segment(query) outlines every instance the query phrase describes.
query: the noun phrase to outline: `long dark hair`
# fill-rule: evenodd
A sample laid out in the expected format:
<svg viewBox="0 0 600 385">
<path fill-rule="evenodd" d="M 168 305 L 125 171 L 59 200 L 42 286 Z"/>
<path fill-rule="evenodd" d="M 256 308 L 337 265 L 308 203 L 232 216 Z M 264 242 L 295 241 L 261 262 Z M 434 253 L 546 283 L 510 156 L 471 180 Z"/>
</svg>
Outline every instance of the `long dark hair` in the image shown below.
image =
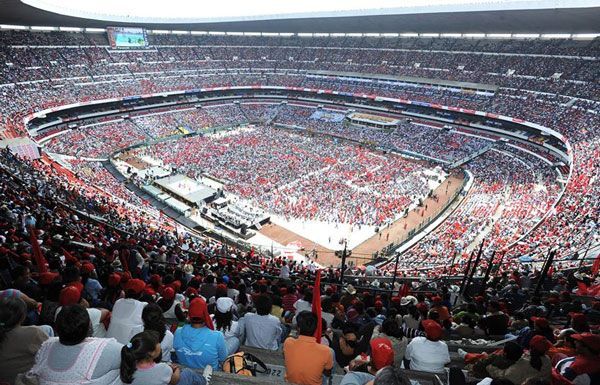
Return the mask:
<svg viewBox="0 0 600 385">
<path fill-rule="evenodd" d="M 237 303 L 240 304 L 244 305 L 244 306 L 248 304 L 248 299 L 246 291 L 246 285 L 244 284 L 239 284 L 238 287 L 239 295 L 238 293 L 237 299 Z"/>
<path fill-rule="evenodd" d="M 124 346 L 121 351 L 121 355 L 120 378 L 123 383 L 130 384 L 133 382 L 133 376 L 137 368 L 137 362 L 144 359 L 150 358 L 150 353 L 156 349 L 156 345 L 159 344 L 158 333 L 152 330 L 145 330 L 145 331 L 137 334 L 131 339 L 130 343 Z"/>
<path fill-rule="evenodd" d="M 151 330 L 157 332 L 159 336 L 159 340 L 161 341 L 164 339 L 166 332 L 166 321 L 162 310 L 160 306 L 154 303 L 150 303 L 144 307 L 142 314 L 142 318 L 144 325 L 145 330 Z"/>
<path fill-rule="evenodd" d="M 0 345 L 4 342 L 7 333 L 19 325 L 24 319 L 27 313 L 27 306 L 23 300 L 19 298 L 9 297 L 11 298 L 6 298 L 0 299 Z"/>
<path fill-rule="evenodd" d="M 216 322 L 216 329 L 219 330 L 225 331 L 230 330 L 232 323 L 233 315 L 232 311 L 229 311 L 225 313 L 223 313 L 217 310 L 214 315 L 214 318 Z"/>
</svg>

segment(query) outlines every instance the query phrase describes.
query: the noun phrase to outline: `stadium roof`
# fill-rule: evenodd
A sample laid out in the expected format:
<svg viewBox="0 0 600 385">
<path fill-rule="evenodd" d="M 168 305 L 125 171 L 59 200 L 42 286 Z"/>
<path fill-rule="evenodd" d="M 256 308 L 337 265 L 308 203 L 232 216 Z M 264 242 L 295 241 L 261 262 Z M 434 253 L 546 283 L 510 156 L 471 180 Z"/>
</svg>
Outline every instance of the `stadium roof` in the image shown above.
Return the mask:
<svg viewBox="0 0 600 385">
<path fill-rule="evenodd" d="M 275 3 L 265 0 L 221 0 L 217 2 L 182 0 L 145 0 L 106 0 L 102 1 L 78 0 L 0 0 L 0 24 L 82 27 L 131 26 L 143 26 L 148 28 L 186 30 L 255 32 L 290 32 L 303 33 L 320 32 L 404 33 L 408 32 L 427 33 L 600 33 L 600 1 L 596 0 L 436 0 L 428 1 L 426 6 L 417 5 L 423 1 L 411 0 L 372 0 L 368 2 L 370 9 L 363 9 L 365 1 L 352 0 L 338 1 L 307 0 L 301 1 L 279 0 Z M 263 3 L 279 4 L 270 13 Z M 239 4 L 252 4 L 252 7 L 240 7 Z M 312 6 L 311 11 L 306 11 L 307 5 Z M 215 2 L 223 7 L 214 7 Z M 280 5 L 287 4 L 287 8 Z"/>
</svg>

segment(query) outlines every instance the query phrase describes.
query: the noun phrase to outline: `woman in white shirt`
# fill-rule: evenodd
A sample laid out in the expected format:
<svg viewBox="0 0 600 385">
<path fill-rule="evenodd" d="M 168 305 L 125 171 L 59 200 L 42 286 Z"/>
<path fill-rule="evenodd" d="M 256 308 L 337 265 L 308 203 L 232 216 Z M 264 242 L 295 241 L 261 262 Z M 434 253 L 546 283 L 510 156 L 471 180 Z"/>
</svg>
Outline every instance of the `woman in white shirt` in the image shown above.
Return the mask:
<svg viewBox="0 0 600 385">
<path fill-rule="evenodd" d="M 239 349 L 241 338 L 241 329 L 237 321 L 233 321 L 233 310 L 235 307 L 234 301 L 228 297 L 220 297 L 216 302 L 216 310 L 214 316 L 215 326 L 215 330 L 220 331 L 224 336 L 227 349 L 227 355 L 230 355 L 234 353 Z"/>
<path fill-rule="evenodd" d="M 144 330 L 153 330 L 158 333 L 162 352 L 162 362 L 171 362 L 171 352 L 173 349 L 173 341 L 174 337 L 171 331 L 167 329 L 167 325 L 162 310 L 158 304 L 150 303 L 142 310 L 142 319 L 144 323 Z"/>
</svg>

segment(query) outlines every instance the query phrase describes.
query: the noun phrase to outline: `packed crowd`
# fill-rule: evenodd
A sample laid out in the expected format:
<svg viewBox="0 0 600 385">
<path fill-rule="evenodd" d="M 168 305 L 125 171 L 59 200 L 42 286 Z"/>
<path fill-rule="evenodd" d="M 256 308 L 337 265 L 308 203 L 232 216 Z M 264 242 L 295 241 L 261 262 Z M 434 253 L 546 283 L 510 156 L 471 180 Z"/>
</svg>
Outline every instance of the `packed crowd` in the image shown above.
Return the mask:
<svg viewBox="0 0 600 385">
<path fill-rule="evenodd" d="M 256 128 L 247 128 L 211 135 L 190 137 L 172 142 L 164 142 L 135 151 L 134 156 L 150 156 L 194 178 L 206 174 L 226 182 L 225 190 L 233 193 L 272 213 L 287 217 L 336 223 L 349 223 L 359 225 L 378 225 L 395 219 L 410 203 L 427 194 L 429 190 L 424 173 L 425 167 L 408 162 L 397 156 L 386 156 L 351 145 L 340 143 L 335 144 L 331 139 L 296 134 L 283 129 L 260 126 Z M 343 204 L 333 204 L 343 198 Z"/>
</svg>

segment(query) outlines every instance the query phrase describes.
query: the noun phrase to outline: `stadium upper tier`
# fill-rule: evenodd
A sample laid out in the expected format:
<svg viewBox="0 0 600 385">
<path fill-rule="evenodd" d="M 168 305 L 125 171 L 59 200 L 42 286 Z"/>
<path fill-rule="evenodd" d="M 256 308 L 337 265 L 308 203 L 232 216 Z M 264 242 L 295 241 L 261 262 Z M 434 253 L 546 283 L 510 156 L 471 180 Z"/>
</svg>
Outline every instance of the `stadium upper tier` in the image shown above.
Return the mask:
<svg viewBox="0 0 600 385">
<path fill-rule="evenodd" d="M 286 38 L 211 36 L 150 36 L 151 47 L 145 50 L 119 51 L 109 49 L 105 36 L 100 34 L 64 33 L 0 32 L 1 89 L 0 126 L 8 137 L 26 133 L 23 121 L 24 116 L 43 109 L 77 102 L 147 94 L 157 92 L 229 85 L 267 85 L 316 88 L 403 98 L 512 116 L 551 128 L 565 135 L 572 145 L 573 170 L 562 199 L 542 224 L 511 250 L 509 256 L 528 254 L 542 256 L 553 246 L 563 246 L 563 254 L 585 247 L 598 220 L 600 189 L 598 181 L 600 150 L 599 63 L 600 41 L 545 41 L 452 39 Z M 451 253 L 456 235 L 472 242 L 484 226 L 489 237 L 505 240 L 495 245 L 502 248 L 529 230 L 526 225 L 508 234 L 517 222 L 533 225 L 551 209 L 557 190 L 548 177 L 548 171 L 534 158 L 515 163 L 491 152 L 474 161 L 471 166 L 485 183 L 473 190 L 469 201 L 439 230 L 431 234 L 406 254 L 404 269 L 413 268 L 417 260 L 426 267 L 438 266 L 438 273 Z M 120 128 L 101 132 L 100 127 L 90 136 L 73 138 L 78 144 L 70 149 L 76 156 L 90 151 L 96 155 L 105 155 L 123 146 L 123 140 L 115 147 L 117 135 L 130 142 L 165 135 L 151 122 L 125 132 Z M 496 92 L 467 92 L 457 87 L 438 87 L 389 81 L 367 82 L 351 77 L 322 76 L 313 72 L 321 70 L 416 77 L 490 84 L 500 86 Z M 474 221 L 498 210 L 499 202 L 490 202 L 487 197 L 502 195 L 503 215 L 491 226 Z M 360 132 L 344 132 L 344 127 L 325 127 L 343 136 L 360 136 Z M 525 197 L 535 203 L 535 211 L 518 204 Z M 104 182 L 114 186 L 114 196 L 127 195 L 117 183 Z M 215 124 L 221 114 L 208 117 L 203 127 Z M 235 112 L 247 117 L 254 113 L 265 117 L 265 111 L 242 112 Z M 423 144 L 420 152 L 435 151 Z M 534 185 L 545 185 L 545 189 L 535 190 Z M 93 170 L 97 167 L 91 164 L 83 167 Z M 94 178 L 100 174 L 88 171 Z"/>
</svg>

